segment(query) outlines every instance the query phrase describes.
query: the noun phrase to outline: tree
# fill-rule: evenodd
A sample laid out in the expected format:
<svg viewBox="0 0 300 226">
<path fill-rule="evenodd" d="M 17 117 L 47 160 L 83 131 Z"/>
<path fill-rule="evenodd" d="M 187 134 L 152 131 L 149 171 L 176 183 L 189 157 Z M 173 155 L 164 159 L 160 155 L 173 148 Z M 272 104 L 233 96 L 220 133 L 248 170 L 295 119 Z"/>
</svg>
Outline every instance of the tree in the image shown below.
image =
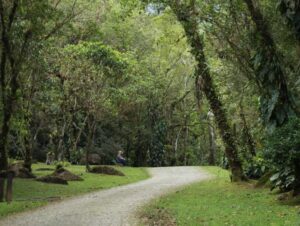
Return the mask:
<svg viewBox="0 0 300 226">
<path fill-rule="evenodd" d="M 232 173 L 232 181 L 240 181 L 245 179 L 241 162 L 239 159 L 237 148 L 230 128 L 227 120 L 225 111 L 215 89 L 209 70 L 206 59 L 204 51 L 204 45 L 203 40 L 198 31 L 198 22 L 196 10 L 195 6 L 195 2 L 193 2 L 189 5 L 184 5 L 177 2 L 174 3 L 170 2 L 171 7 L 175 13 L 179 21 L 181 22 L 187 36 L 191 45 L 192 51 L 194 55 L 197 62 L 197 67 L 196 74 L 197 82 L 206 96 L 208 100 L 213 113 L 214 113 L 216 119 L 216 123 L 221 134 L 221 136 L 225 145 L 225 149 L 226 157 L 228 158 Z"/>
<path fill-rule="evenodd" d="M 16 0 L 8 2 L 1 0 L 0 5 L 1 35 L 1 63 L 0 67 L 1 81 L 1 92 L 2 116 L 0 146 L 0 201 L 3 201 L 3 192 L 4 180 L 3 175 L 5 175 L 8 168 L 8 162 L 7 145 L 10 128 L 10 123 L 17 105 L 19 97 L 18 93 L 20 85 L 19 82 L 20 77 L 24 72 L 24 68 L 31 58 L 26 56 L 35 54 L 39 51 L 41 42 L 47 39 L 63 26 L 67 22 L 57 24 L 53 27 L 46 27 L 44 22 L 53 19 L 56 23 L 54 15 L 58 11 L 56 7 L 47 2 L 27 2 Z M 13 185 L 10 181 L 8 184 Z"/>
<path fill-rule="evenodd" d="M 108 111 L 113 112 L 113 104 L 109 96 L 114 92 L 117 92 L 118 82 L 122 77 L 126 75 L 126 69 L 129 63 L 121 53 L 98 42 L 82 42 L 75 45 L 69 45 L 64 50 L 64 60 L 61 64 L 61 72 L 64 76 L 65 81 L 63 85 L 70 105 L 68 109 L 73 109 L 73 113 L 80 113 L 85 116 L 83 128 L 86 128 L 86 166 L 88 172 L 89 170 L 88 157 L 93 145 L 96 128 L 97 123 L 102 120 L 102 115 Z M 76 150 L 76 148 L 79 137 L 75 137 L 74 144 Z M 66 115 L 66 111 L 62 114 Z M 79 110 L 74 109 L 79 108 Z"/>
</svg>

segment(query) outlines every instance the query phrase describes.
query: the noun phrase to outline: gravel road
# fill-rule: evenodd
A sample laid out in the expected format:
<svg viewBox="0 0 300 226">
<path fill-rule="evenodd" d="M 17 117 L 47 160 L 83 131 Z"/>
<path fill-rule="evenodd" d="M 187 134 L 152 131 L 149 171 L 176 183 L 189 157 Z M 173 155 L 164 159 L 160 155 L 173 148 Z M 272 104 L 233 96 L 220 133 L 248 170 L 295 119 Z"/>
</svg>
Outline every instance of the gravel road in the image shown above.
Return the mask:
<svg viewBox="0 0 300 226">
<path fill-rule="evenodd" d="M 158 197 L 180 187 L 191 183 L 209 178 L 208 174 L 196 167 L 163 167 L 159 168 L 149 168 L 148 170 L 151 175 L 150 179 L 127 185 L 90 193 L 61 201 L 30 211 L 11 216 L 0 221 L 0 226 L 129 226 L 136 225 L 135 215 L 138 208 L 144 205 L 153 199 Z"/>
</svg>

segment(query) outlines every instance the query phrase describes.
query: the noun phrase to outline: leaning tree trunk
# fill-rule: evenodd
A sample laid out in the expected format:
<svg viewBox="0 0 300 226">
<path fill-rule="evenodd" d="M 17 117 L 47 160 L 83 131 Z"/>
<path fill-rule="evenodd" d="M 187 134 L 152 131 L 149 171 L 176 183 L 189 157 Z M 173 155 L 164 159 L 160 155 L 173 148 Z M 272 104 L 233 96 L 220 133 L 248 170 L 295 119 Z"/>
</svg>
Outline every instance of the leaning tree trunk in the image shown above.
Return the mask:
<svg viewBox="0 0 300 226">
<path fill-rule="evenodd" d="M 208 101 L 211 109 L 214 115 L 215 115 L 216 123 L 219 129 L 221 137 L 224 143 L 226 156 L 228 159 L 229 163 L 232 173 L 231 181 L 237 181 L 246 180 L 243 170 L 241 162 L 239 158 L 237 148 L 226 116 L 225 111 L 216 91 L 208 68 L 206 58 L 204 52 L 204 44 L 201 36 L 198 31 L 198 18 L 195 12 L 195 5 L 188 6 L 188 7 L 178 3 L 178 1 L 170 1 L 170 5 L 184 29 L 187 37 L 189 41 L 192 48 L 192 52 L 197 62 L 196 75 L 198 78 L 198 82 Z"/>
<path fill-rule="evenodd" d="M 242 133 L 243 141 L 246 145 L 248 148 L 249 152 L 252 157 L 254 157 L 256 156 L 256 152 L 255 143 L 253 139 L 252 134 L 251 135 L 250 130 L 247 123 L 243 108 L 242 103 L 240 103 L 240 116 L 242 123 Z"/>
</svg>

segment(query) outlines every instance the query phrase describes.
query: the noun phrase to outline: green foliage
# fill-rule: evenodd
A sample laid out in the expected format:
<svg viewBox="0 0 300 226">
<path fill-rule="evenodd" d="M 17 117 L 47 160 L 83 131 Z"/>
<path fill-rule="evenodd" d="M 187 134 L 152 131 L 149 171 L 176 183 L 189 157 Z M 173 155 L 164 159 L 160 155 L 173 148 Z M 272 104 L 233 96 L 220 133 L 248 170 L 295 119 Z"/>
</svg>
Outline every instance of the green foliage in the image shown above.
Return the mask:
<svg viewBox="0 0 300 226">
<path fill-rule="evenodd" d="M 262 157 L 256 157 L 258 156 L 254 157 L 254 158 L 247 162 L 245 162 L 245 172 L 246 176 L 250 179 L 257 179 L 261 178 L 264 174 L 268 172 L 269 168 L 267 163 L 266 162 Z"/>
<path fill-rule="evenodd" d="M 281 192 L 289 191 L 293 189 L 293 185 L 295 182 L 295 178 L 294 173 L 295 173 L 293 169 L 288 167 L 284 167 L 284 168 L 270 177 L 270 181 L 272 185 L 271 190 L 276 189 L 274 188 L 279 188 Z"/>
<path fill-rule="evenodd" d="M 71 163 L 70 162 L 60 161 L 54 161 L 54 162 L 56 169 L 59 169 L 65 167 L 70 167 L 71 165 Z"/>
<path fill-rule="evenodd" d="M 254 67 L 256 71 L 256 77 L 259 83 L 262 90 L 262 94 L 260 98 L 260 105 L 261 117 L 264 124 L 272 131 L 276 126 L 280 126 L 286 122 L 290 116 L 294 114 L 292 107 L 291 97 L 287 90 L 284 90 L 283 85 L 285 83 L 285 79 L 283 73 L 283 69 L 279 59 L 276 55 L 270 57 L 270 53 L 267 47 L 258 49 L 255 56 L 253 60 Z"/>
<path fill-rule="evenodd" d="M 208 103 L 204 100 L 199 101 L 199 106 L 195 104 L 194 92 L 195 82 L 193 76 L 196 63 L 190 52 L 190 48 L 183 30 L 172 10 L 166 6 L 168 1 L 107 0 L 78 0 L 73 6 L 73 1 L 58 1 L 58 5 L 45 1 L 21 2 L 10 34 L 15 56 L 19 56 L 25 33 L 32 30 L 32 37 L 26 46 L 24 62 L 20 66 L 19 89 L 9 137 L 9 155 L 14 158 L 24 158 L 26 140 L 29 141 L 34 158 L 44 162 L 48 150 L 54 151 L 56 155 L 64 153 L 64 158 L 73 163 L 77 163 L 82 157 L 87 144 L 88 130 L 87 115 L 93 115 L 96 125 L 91 151 L 100 155 L 102 163 L 111 163 L 118 149 L 124 150 L 128 159 L 132 159 L 135 165 L 150 165 L 207 164 L 210 147 L 206 115 L 209 110 Z M 268 0 L 262 1 L 260 6 L 271 27 L 271 31 L 279 51 L 283 53 L 280 57 L 266 55 L 263 47 L 256 44 L 259 39 L 243 2 L 235 0 L 226 2 L 221 0 L 196 1 L 197 20 L 203 40 L 209 69 L 227 113 L 230 124 L 236 125 L 236 132 L 241 156 L 246 156 L 247 148 L 245 142 L 241 141 L 244 126 L 237 109 L 243 104 L 246 121 L 256 145 L 263 149 L 261 141 L 263 128 L 267 125 L 271 128 L 285 123 L 292 113 L 288 102 L 282 101 L 278 83 L 282 70 L 286 75 L 286 83 L 297 90 L 298 73 L 295 69 L 298 61 L 294 40 L 289 39 L 280 15 L 275 11 L 275 3 Z M 250 177 L 257 177 L 263 172 L 261 162 L 245 157 L 245 165 Z M 296 1 L 281 0 L 281 7 L 286 6 L 284 13 L 288 13 L 290 19 L 297 18 L 296 5 L 288 4 Z M 216 162 L 221 162 L 224 148 L 220 138 L 216 135 Z M 154 118 L 148 116 L 156 105 Z M 259 104 L 262 118 L 263 126 L 259 118 Z M 9 85 L 9 75 L 4 83 Z M 0 117 L 3 118 L 4 112 L 0 111 Z M 2 111 L 3 105 L 1 101 L 0 106 Z"/>
<path fill-rule="evenodd" d="M 271 179 L 272 183 L 273 181 L 274 188 L 277 187 L 284 191 L 291 190 L 293 187 L 295 180 L 295 163 L 300 161 L 300 118 L 291 118 L 287 124 L 277 129 L 271 134 L 266 137 L 266 141 L 265 147 L 264 156 L 269 165 L 275 170 L 276 174 L 275 173 Z"/>
<path fill-rule="evenodd" d="M 89 42 L 83 41 L 85 42 L 80 42 L 79 44 L 73 45 L 68 45 L 65 49 L 66 54 L 72 54 L 70 55 L 76 58 L 76 57 L 80 57 L 80 56 L 88 58 L 86 59 L 91 59 L 94 64 L 103 69 L 103 67 L 106 68 L 106 71 L 110 71 L 113 69 L 117 73 L 121 73 L 127 68 L 128 64 L 120 52 L 114 50 L 110 47 L 105 45 L 100 42 Z"/>
</svg>

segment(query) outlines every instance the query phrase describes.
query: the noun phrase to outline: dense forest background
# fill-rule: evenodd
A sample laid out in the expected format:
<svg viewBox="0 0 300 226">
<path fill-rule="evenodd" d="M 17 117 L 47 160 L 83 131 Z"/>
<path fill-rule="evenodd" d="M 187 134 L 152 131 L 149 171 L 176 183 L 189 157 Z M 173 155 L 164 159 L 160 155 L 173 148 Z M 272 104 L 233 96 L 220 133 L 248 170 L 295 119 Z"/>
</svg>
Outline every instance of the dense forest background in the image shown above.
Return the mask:
<svg viewBox="0 0 300 226">
<path fill-rule="evenodd" d="M 123 150 L 130 166 L 220 165 L 233 170 L 233 180 L 257 178 L 271 171 L 273 185 L 285 190 L 300 192 L 300 122 L 298 118 L 299 107 L 300 3 L 296 0 L 258 0 L 152 1 L 124 0 L 30 1 L 0 1 L 1 37 L 0 47 L 1 53 L 1 101 L 0 164 L 3 171 L 15 160 L 24 160 L 24 166 L 30 170 L 33 161 L 46 161 L 47 153 L 53 152 L 56 160 L 78 164 L 85 155 L 96 153 L 101 157 L 101 164 L 112 164 L 119 150 Z"/>
</svg>

